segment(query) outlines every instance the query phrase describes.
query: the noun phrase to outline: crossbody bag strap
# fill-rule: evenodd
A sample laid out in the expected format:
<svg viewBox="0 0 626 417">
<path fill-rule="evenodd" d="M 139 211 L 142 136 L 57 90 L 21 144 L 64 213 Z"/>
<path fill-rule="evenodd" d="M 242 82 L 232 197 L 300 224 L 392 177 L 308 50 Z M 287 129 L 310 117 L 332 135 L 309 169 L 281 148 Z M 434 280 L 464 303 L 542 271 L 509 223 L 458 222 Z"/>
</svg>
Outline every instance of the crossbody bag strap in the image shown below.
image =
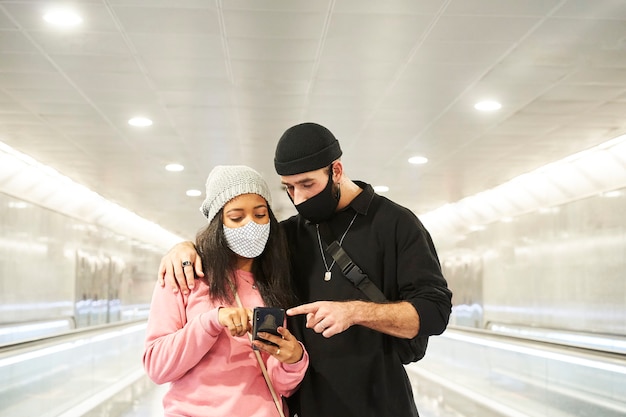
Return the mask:
<svg viewBox="0 0 626 417">
<path fill-rule="evenodd" d="M 331 230 L 327 222 L 323 222 L 318 225 L 319 233 L 326 245 L 326 251 L 330 254 L 341 269 L 343 275 L 365 294 L 371 301 L 378 302 L 384 302 L 388 300 L 379 289 L 360 268 L 357 264 L 355 264 L 336 239 Z"/>
<path fill-rule="evenodd" d="M 258 350 L 253 350 L 257 359 L 263 375 L 272 397 L 280 417 L 285 417 L 282 406 L 282 403 L 279 398 L 275 390 L 268 373 L 266 367 Z M 239 296 L 232 282 L 230 282 L 237 303 L 240 308 L 244 308 L 241 301 Z M 248 338 L 252 343 L 252 336 L 248 331 Z"/>
<path fill-rule="evenodd" d="M 354 263 L 335 238 L 327 223 L 319 223 L 318 229 L 322 238 L 327 246 L 326 250 L 333 258 L 337 264 L 341 267 L 343 276 L 345 276 L 374 302 L 385 302 L 386 298 L 382 292 L 376 287 L 362 270 Z M 392 342 L 401 362 L 405 364 L 418 361 L 424 357 L 426 351 L 428 340 L 428 336 L 419 336 L 412 339 L 401 339 L 392 337 Z"/>
</svg>

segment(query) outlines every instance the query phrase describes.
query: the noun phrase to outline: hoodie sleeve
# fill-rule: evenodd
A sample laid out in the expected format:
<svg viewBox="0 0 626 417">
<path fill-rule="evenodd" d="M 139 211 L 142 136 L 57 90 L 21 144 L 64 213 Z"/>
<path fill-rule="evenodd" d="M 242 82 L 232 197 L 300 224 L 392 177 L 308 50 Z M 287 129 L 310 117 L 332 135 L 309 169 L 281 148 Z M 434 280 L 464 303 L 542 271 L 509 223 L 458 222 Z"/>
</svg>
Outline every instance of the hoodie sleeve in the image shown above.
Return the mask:
<svg viewBox="0 0 626 417">
<path fill-rule="evenodd" d="M 221 330 L 218 321 L 218 307 L 201 314 L 187 322 L 186 311 L 187 296 L 183 296 L 180 292 L 174 294 L 169 287 L 162 287 L 157 284 L 154 290 L 148 320 L 143 358 L 143 365 L 148 375 L 155 383 L 160 384 L 177 380 L 197 364 L 216 342 Z"/>
</svg>

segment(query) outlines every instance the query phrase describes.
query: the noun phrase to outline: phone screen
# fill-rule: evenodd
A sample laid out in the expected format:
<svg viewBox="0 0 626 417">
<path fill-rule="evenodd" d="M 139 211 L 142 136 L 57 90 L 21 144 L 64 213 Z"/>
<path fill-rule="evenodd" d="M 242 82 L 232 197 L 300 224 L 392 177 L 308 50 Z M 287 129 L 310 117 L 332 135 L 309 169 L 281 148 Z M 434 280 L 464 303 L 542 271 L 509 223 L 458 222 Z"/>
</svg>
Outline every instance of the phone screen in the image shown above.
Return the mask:
<svg viewBox="0 0 626 417">
<path fill-rule="evenodd" d="M 261 341 L 265 343 L 275 345 L 263 339 L 258 338 L 257 333 L 262 332 L 278 335 L 277 326 L 283 326 L 285 314 L 283 309 L 271 307 L 255 307 L 253 311 L 253 339 Z"/>
</svg>

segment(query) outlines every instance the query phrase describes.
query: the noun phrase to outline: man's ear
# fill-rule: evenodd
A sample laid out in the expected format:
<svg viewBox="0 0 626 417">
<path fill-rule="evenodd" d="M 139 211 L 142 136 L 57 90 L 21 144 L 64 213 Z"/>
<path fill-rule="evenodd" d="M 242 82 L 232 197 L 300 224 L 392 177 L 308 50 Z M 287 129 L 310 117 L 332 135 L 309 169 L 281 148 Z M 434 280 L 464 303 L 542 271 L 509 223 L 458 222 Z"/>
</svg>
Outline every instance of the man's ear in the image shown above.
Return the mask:
<svg viewBox="0 0 626 417">
<path fill-rule="evenodd" d="M 341 160 L 336 160 L 332 165 L 333 182 L 337 183 L 338 182 L 340 181 L 343 173 L 343 166 Z"/>
</svg>

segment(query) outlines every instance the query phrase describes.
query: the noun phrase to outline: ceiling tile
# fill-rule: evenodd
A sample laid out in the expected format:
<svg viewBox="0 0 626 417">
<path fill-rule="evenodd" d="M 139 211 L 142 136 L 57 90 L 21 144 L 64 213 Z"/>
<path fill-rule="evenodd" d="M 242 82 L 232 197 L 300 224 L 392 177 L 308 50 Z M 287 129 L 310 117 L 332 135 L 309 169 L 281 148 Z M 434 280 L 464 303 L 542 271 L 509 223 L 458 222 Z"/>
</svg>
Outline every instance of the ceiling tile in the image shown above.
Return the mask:
<svg viewBox="0 0 626 417">
<path fill-rule="evenodd" d="M 232 0 L 215 2 L 202 0 L 86 0 L 73 3 L 85 21 L 73 30 L 58 31 L 41 19 L 50 3 L 43 0 L 0 2 L 0 140 L 36 158 L 128 208 L 190 239 L 204 222 L 198 211 L 199 200 L 183 196 L 187 188 L 203 189 L 207 174 L 215 164 L 249 164 L 267 176 L 273 190 L 278 217 L 294 214 L 294 207 L 285 195 L 273 167 L 274 145 L 287 127 L 307 120 L 325 124 L 341 141 L 345 169 L 350 177 L 390 186 L 389 196 L 420 214 L 496 185 L 523 173 L 626 132 L 626 55 L 624 51 L 626 4 L 621 0 L 531 0 L 520 2 L 493 0 L 362 0 L 320 1 Z M 503 107 L 495 113 L 478 113 L 472 106 L 483 98 L 499 99 Z M 153 118 L 154 125 L 141 130 L 126 123 L 137 114 Z M 430 163 L 418 167 L 407 164 L 408 156 L 425 153 Z M 165 172 L 164 165 L 175 160 L 187 168 L 177 175 Z"/>
<path fill-rule="evenodd" d="M 229 38 L 234 39 L 238 38 L 251 39 L 284 39 L 307 40 L 320 38 L 323 33 L 321 30 L 327 17 L 325 13 L 300 12 L 274 11 L 226 10 L 224 14 L 224 31 Z"/>
<path fill-rule="evenodd" d="M 435 26 L 428 34 L 428 39 L 434 41 L 461 42 L 516 42 L 534 28 L 533 27 L 541 21 L 538 17 L 529 17 L 522 15 L 517 17 L 501 16 L 473 16 L 469 19 L 462 16 L 444 16 L 440 18 Z"/>
<path fill-rule="evenodd" d="M 0 33 L 0 53 L 36 53 L 39 51 L 37 49 L 28 38 L 21 33 L 16 31 L 10 31 L 2 30 Z"/>
<path fill-rule="evenodd" d="M 133 49 L 139 57 L 146 57 L 154 59 L 164 59 L 175 60 L 185 58 L 194 60 L 197 59 L 220 60 L 224 58 L 224 52 L 221 37 L 214 35 L 193 35 L 183 34 L 169 35 L 154 33 L 156 34 L 130 34 L 128 37 Z"/>
<path fill-rule="evenodd" d="M 44 32 L 36 32 L 30 34 L 36 46 L 46 53 L 52 55 L 56 54 L 63 55 L 106 55 L 111 56 L 128 55 L 129 50 L 122 36 L 116 33 L 79 33 L 57 32 L 52 33 Z"/>
<path fill-rule="evenodd" d="M 120 21 L 123 31 L 130 34 L 158 34 L 159 36 L 170 35 L 220 35 L 220 29 L 218 15 L 215 10 L 207 8 L 157 7 L 117 7 L 115 10 L 116 17 Z"/>
</svg>

